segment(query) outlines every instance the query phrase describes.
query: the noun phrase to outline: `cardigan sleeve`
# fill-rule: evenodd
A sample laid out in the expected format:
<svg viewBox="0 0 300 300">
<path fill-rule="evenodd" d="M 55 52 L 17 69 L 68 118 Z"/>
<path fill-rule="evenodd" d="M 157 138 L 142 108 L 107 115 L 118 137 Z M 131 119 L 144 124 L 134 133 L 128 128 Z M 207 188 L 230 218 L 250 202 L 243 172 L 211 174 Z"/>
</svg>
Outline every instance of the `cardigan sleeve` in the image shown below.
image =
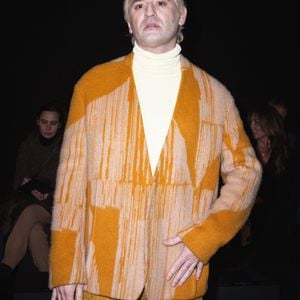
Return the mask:
<svg viewBox="0 0 300 300">
<path fill-rule="evenodd" d="M 84 241 L 87 185 L 87 155 L 85 117 L 85 101 L 84 92 L 76 85 L 74 91 L 71 101 L 67 124 L 64 135 L 57 175 L 56 186 L 54 197 L 53 217 L 52 221 L 51 230 L 50 265 L 50 287 L 54 287 L 60 285 L 85 282 L 85 270 L 84 266 L 85 254 Z"/>
<path fill-rule="evenodd" d="M 187 228 L 178 233 L 184 243 L 203 263 L 207 263 L 220 247 L 227 243 L 237 233 L 249 216 L 261 179 L 262 169 L 243 127 L 243 124 L 238 111 L 231 94 L 227 91 L 224 98 L 224 126 L 221 157 L 221 175 L 223 183 L 218 197 L 212 206 L 207 217 L 198 224 L 193 224 Z"/>
</svg>

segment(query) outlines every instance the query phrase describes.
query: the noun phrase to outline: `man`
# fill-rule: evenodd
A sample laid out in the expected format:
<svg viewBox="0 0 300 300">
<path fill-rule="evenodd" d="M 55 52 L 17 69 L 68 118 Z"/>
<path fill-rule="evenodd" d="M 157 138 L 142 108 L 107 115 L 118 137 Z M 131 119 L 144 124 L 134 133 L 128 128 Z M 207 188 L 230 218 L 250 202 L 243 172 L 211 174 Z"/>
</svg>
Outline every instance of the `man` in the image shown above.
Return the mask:
<svg viewBox="0 0 300 300">
<path fill-rule="evenodd" d="M 52 229 L 51 268 L 51 285 L 54 289 L 52 299 L 138 299 L 196 299 L 205 294 L 207 282 L 209 260 L 218 249 L 233 237 L 247 219 L 261 178 L 261 168 L 246 135 L 231 95 L 223 85 L 180 55 L 181 29 L 185 22 L 187 10 L 182 0 L 124 0 L 125 19 L 133 36 L 134 45 L 133 52 L 126 56 L 93 68 L 84 75 L 76 85 L 72 99 L 60 163 Z M 218 194 L 220 169 L 224 184 Z"/>
</svg>

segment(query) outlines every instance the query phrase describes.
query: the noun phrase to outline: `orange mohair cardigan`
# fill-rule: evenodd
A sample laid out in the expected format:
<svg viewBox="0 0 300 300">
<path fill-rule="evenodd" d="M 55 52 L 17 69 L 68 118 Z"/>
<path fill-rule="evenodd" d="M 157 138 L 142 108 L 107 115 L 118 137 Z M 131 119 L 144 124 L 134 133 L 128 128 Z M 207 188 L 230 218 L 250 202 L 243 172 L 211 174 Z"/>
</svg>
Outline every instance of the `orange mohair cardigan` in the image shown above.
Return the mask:
<svg viewBox="0 0 300 300">
<path fill-rule="evenodd" d="M 138 100 L 132 70 L 132 53 L 126 56 L 95 67 L 85 73 L 75 86 L 63 142 L 57 178 L 53 216 L 50 258 L 50 287 L 83 282 L 87 293 L 119 299 L 137 299 L 143 289 L 147 299 L 192 299 L 206 294 L 209 262 L 213 254 L 236 234 L 248 217 L 261 179 L 261 167 L 245 133 L 238 111 L 228 90 L 217 80 L 181 56 L 182 78 L 175 110 L 154 176 L 152 176 Z M 181 252 L 184 244 L 204 263 L 201 278 L 197 281 L 193 273 L 182 287 L 173 288 L 166 278 L 166 274 Z M 179 235 L 184 242 L 171 247 L 163 246 L 163 240 Z M 219 188 L 220 173 L 224 184 Z"/>
</svg>

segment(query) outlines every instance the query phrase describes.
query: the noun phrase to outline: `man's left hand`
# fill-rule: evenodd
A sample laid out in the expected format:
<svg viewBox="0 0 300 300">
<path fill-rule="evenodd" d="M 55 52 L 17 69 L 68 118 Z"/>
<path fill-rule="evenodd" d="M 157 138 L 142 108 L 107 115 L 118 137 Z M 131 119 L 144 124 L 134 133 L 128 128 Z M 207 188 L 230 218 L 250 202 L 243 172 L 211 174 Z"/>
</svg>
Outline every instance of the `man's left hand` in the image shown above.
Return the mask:
<svg viewBox="0 0 300 300">
<path fill-rule="evenodd" d="M 196 268 L 196 279 L 198 280 L 200 277 L 203 265 L 203 264 L 185 245 L 183 251 L 172 266 L 167 275 L 167 281 L 172 280 L 172 286 L 175 287 L 183 285 L 186 280 L 187 280 Z M 170 247 L 168 246 L 173 246 L 182 243 L 181 237 L 174 237 L 164 241 L 164 245 Z"/>
</svg>

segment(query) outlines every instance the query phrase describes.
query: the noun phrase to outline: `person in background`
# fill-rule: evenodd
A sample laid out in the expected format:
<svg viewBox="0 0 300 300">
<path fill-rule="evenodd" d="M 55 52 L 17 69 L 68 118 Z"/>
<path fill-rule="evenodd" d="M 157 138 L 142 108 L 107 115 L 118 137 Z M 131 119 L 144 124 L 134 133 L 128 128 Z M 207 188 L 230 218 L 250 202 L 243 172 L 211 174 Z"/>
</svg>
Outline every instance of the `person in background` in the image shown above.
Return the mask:
<svg viewBox="0 0 300 300">
<path fill-rule="evenodd" d="M 187 8 L 182 0 L 124 0 L 124 14 L 133 40 L 133 50 L 128 55 L 94 67 L 83 75 L 75 85 L 65 132 L 56 186 L 52 225 L 50 256 L 50 286 L 53 290 L 52 300 L 87 299 L 199 299 L 206 293 L 209 261 L 216 251 L 236 234 L 249 215 L 261 179 L 261 166 L 246 134 L 233 98 L 224 85 L 181 55 L 182 28 L 187 17 Z M 220 174 L 224 183 L 219 194 Z"/>
<path fill-rule="evenodd" d="M 299 227 L 300 221 L 300 202 L 298 194 L 298 190 L 299 182 L 298 178 L 299 168 L 298 169 L 299 163 L 300 150 L 299 143 L 300 145 L 299 138 L 299 129 L 295 128 L 296 122 L 297 124 L 297 119 L 291 117 L 289 113 L 290 108 L 289 107 L 288 102 L 284 96 L 278 95 L 279 96 L 272 97 L 268 103 L 277 110 L 277 111 L 283 118 L 286 129 L 290 150 L 290 159 L 292 167 L 291 174 L 291 182 L 293 183 L 291 187 L 293 196 L 293 207 L 294 205 L 293 211 L 295 212 L 292 218 L 294 221 L 295 239 L 299 240 L 299 235 L 297 232 L 297 227 Z"/>
<path fill-rule="evenodd" d="M 286 102 L 286 97 L 280 95 L 271 98 L 268 103 L 271 106 L 278 112 L 283 119 L 284 120 L 284 124 L 286 128 L 287 136 L 290 148 L 292 148 L 289 150 L 293 151 L 296 147 L 296 133 L 293 127 L 292 128 L 293 124 L 290 122 L 289 113 L 289 106 L 287 100 Z"/>
<path fill-rule="evenodd" d="M 270 105 L 274 108 L 276 109 L 276 110 L 281 116 L 284 120 L 287 118 L 288 114 L 288 107 L 287 103 L 285 99 L 285 97 L 277 96 L 275 96 L 271 98 L 268 103 Z"/>
<path fill-rule="evenodd" d="M 248 280 L 257 281 L 280 281 L 290 266 L 291 221 L 292 211 L 289 174 L 290 170 L 290 150 L 285 126 L 282 118 L 275 108 L 267 104 L 254 108 L 248 115 L 248 119 L 250 130 L 250 136 L 259 159 L 263 167 L 263 173 L 262 180 L 253 209 L 247 222 L 241 231 L 242 243 L 247 248 L 245 256 L 241 264 L 243 269 L 247 274 Z"/>
<path fill-rule="evenodd" d="M 45 231 L 45 227 L 51 223 L 51 217 L 53 202 L 53 194 L 55 186 L 57 168 L 59 160 L 65 114 L 63 109 L 59 103 L 52 102 L 42 105 L 37 114 L 36 121 L 36 127 L 21 144 L 18 149 L 14 179 L 14 185 L 13 200 L 7 221 L 2 227 L 2 231 L 6 233 L 6 240 L 4 252 L 0 267 L 0 272 L 1 288 L 4 288 L 12 273 L 24 256 L 29 247 L 35 265 L 40 272 L 49 272 L 49 238 Z"/>
</svg>

